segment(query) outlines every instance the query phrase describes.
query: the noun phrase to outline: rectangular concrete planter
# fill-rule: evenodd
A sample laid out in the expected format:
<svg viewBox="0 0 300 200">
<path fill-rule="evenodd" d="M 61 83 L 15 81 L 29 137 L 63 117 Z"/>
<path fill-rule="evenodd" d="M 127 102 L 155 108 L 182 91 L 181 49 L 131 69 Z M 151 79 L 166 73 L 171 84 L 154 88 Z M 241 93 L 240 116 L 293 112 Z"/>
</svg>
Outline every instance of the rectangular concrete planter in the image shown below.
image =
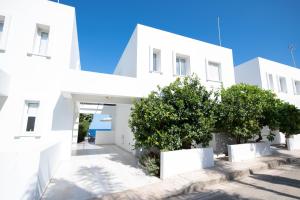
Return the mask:
<svg viewBox="0 0 300 200">
<path fill-rule="evenodd" d="M 288 150 L 292 151 L 295 150 L 300 150 L 300 134 L 296 135 L 295 135 L 290 138 L 287 139 L 287 144 Z"/>
<path fill-rule="evenodd" d="M 239 162 L 241 161 L 255 159 L 253 158 L 264 156 L 271 155 L 270 143 L 268 142 L 261 142 L 259 143 L 250 143 L 242 144 L 228 145 L 228 151 L 229 161 L 232 162 Z"/>
<path fill-rule="evenodd" d="M 213 167 L 214 165 L 213 150 L 212 148 L 199 148 L 195 149 L 190 149 L 162 152 L 160 154 L 160 178 L 163 179 L 179 174 L 186 172 L 198 170 L 205 168 Z"/>
<path fill-rule="evenodd" d="M 105 144 L 114 144 L 115 142 L 115 135 L 113 131 L 96 131 L 95 144 L 100 144 L 98 145 Z"/>
</svg>

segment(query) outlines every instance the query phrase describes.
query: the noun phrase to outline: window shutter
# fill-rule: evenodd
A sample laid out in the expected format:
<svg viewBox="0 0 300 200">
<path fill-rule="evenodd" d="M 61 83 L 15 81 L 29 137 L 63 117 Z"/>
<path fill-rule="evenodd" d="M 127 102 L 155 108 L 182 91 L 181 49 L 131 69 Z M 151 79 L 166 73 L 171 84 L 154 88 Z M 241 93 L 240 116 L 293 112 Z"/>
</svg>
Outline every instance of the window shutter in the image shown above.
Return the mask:
<svg viewBox="0 0 300 200">
<path fill-rule="evenodd" d="M 151 46 L 149 46 L 149 71 L 152 72 L 153 72 L 153 50 Z"/>
<path fill-rule="evenodd" d="M 278 88 L 278 92 L 281 92 L 281 87 L 280 80 L 278 75 L 276 75 L 277 83 Z"/>
<path fill-rule="evenodd" d="M 176 52 L 173 51 L 172 54 L 172 60 L 173 62 L 172 61 L 173 67 L 173 75 L 176 76 Z"/>
<path fill-rule="evenodd" d="M 266 71 L 266 74 L 267 86 L 269 90 L 270 88 L 269 75 Z"/>
<path fill-rule="evenodd" d="M 293 90 L 294 94 L 297 94 L 296 87 L 296 85 L 294 84 L 296 84 L 293 78 L 292 80 L 291 78 Z"/>
</svg>

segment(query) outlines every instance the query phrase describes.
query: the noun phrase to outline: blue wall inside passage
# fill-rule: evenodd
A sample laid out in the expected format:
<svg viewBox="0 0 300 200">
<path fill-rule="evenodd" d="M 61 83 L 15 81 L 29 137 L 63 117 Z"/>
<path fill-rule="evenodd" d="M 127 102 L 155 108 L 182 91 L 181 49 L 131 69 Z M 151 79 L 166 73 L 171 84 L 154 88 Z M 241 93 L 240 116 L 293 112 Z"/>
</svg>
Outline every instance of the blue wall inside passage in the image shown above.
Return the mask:
<svg viewBox="0 0 300 200">
<path fill-rule="evenodd" d="M 96 133 L 96 131 L 110 131 L 112 129 L 112 125 L 111 121 L 103 121 L 101 120 L 106 119 L 111 117 L 110 115 L 100 114 L 94 114 L 93 117 L 93 119 L 89 127 L 89 134 L 91 137 L 95 137 Z"/>
</svg>

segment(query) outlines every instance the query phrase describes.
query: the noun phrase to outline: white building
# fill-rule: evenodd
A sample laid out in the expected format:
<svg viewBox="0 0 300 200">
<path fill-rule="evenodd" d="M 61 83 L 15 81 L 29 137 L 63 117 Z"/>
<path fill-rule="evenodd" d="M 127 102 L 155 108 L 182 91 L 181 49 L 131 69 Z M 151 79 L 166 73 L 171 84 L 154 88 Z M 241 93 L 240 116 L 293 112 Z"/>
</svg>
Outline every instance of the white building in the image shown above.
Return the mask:
<svg viewBox="0 0 300 200">
<path fill-rule="evenodd" d="M 105 113 L 112 116 L 112 130 L 106 138 L 101 135 L 96 139 L 99 144 L 108 143 L 115 144 L 128 151 L 133 152 L 133 136 L 128 126 L 130 110 L 133 99 L 143 97 L 159 85 L 164 86 L 179 77 L 187 76 L 193 73 L 197 74 L 205 86 L 210 89 L 218 89 L 222 86 L 227 87 L 235 83 L 232 50 L 156 29 L 141 25 L 137 25 L 117 66 L 113 75 L 81 71 L 75 12 L 75 8 L 45 0 L 29 0 L 25 1 L 9 0 L 0 0 L 0 128 L 1 132 L 0 157 L 1 162 L 0 171 L 0 199 L 35 199 L 40 196 L 52 175 L 55 168 L 62 159 L 67 159 L 71 154 L 71 143 L 77 140 L 78 116 L 79 112 L 87 108 L 89 104 L 85 104 L 80 108 L 79 103 L 96 103 L 101 104 L 97 112 Z"/>
<path fill-rule="evenodd" d="M 273 91 L 279 98 L 296 106 L 300 109 L 300 69 L 269 60 L 262 58 L 258 57 L 241 64 L 235 67 L 235 75 L 237 83 L 246 83 L 259 86 L 264 89 L 268 89 Z"/>
</svg>

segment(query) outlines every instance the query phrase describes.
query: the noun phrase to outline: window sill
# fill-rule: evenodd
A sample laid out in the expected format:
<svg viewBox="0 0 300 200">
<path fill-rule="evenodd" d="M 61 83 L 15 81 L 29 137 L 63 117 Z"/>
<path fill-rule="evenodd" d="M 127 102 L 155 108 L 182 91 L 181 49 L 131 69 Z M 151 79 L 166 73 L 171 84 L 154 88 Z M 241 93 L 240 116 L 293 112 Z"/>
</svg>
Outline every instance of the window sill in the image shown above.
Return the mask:
<svg viewBox="0 0 300 200">
<path fill-rule="evenodd" d="M 47 55 L 45 55 L 33 53 L 28 52 L 27 55 L 28 56 L 36 56 L 43 57 L 49 59 L 51 59 L 51 56 Z"/>
<path fill-rule="evenodd" d="M 25 135 L 20 135 L 14 136 L 14 139 L 29 138 L 31 138 L 40 139 L 42 136 L 38 134 L 30 134 L 32 135 L 28 134 L 23 134 Z"/>
<path fill-rule="evenodd" d="M 150 73 L 157 74 L 163 75 L 161 74 L 164 74 L 160 71 L 150 71 Z"/>
<path fill-rule="evenodd" d="M 288 92 L 280 91 L 278 92 L 281 94 L 288 94 Z"/>
<path fill-rule="evenodd" d="M 172 76 L 181 78 L 191 76 L 189 74 L 185 75 L 179 75 L 175 74 Z"/>
<path fill-rule="evenodd" d="M 222 83 L 224 82 L 222 81 L 210 80 L 208 78 L 207 82 Z"/>
</svg>

